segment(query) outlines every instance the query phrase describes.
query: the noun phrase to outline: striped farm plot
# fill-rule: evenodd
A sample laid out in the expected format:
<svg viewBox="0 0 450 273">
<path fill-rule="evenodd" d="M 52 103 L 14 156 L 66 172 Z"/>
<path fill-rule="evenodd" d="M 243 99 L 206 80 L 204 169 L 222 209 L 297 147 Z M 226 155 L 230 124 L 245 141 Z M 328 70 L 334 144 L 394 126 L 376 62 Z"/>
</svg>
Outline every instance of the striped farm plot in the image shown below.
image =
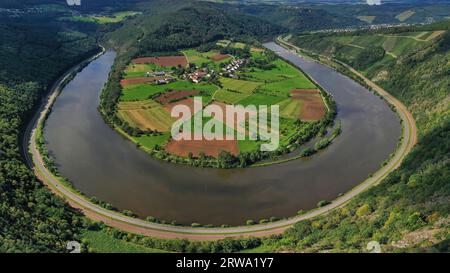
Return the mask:
<svg viewBox="0 0 450 273">
<path fill-rule="evenodd" d="M 229 104 L 234 104 L 243 99 L 251 95 L 256 88 L 262 84 L 258 82 L 247 81 L 228 78 L 222 78 L 221 81 L 223 87 L 219 90 L 217 92 L 214 96 L 215 100 Z"/>
<path fill-rule="evenodd" d="M 164 70 L 164 68 L 153 63 L 139 64 L 130 63 L 126 68 L 124 71 L 124 78 L 144 77 L 146 76 L 146 72 L 160 71 Z"/>
<path fill-rule="evenodd" d="M 130 124 L 130 126 L 139 128 L 143 130 L 155 130 L 159 132 L 166 132 L 170 131 L 171 126 L 175 119 L 171 117 L 169 112 L 166 109 L 156 102 L 152 100 L 144 100 L 146 101 L 126 102 L 120 102 L 118 105 L 118 113 L 119 117 Z"/>
<path fill-rule="evenodd" d="M 446 32 L 445 30 L 437 30 L 439 31 L 434 31 L 425 38 L 427 40 L 425 41 L 430 41 L 440 36 Z"/>
<path fill-rule="evenodd" d="M 415 11 L 409 10 L 407 10 L 403 12 L 395 16 L 395 17 L 398 21 L 403 22 L 405 21 L 415 14 Z"/>
<path fill-rule="evenodd" d="M 288 98 L 278 103 L 278 104 L 280 108 L 280 116 L 285 118 L 292 119 L 298 119 L 301 107 L 301 101 L 299 100 L 294 100 L 290 98 Z"/>
<path fill-rule="evenodd" d="M 269 95 L 288 96 L 290 91 L 293 89 L 312 89 L 317 87 L 307 78 L 302 74 L 294 78 L 291 78 L 280 81 L 269 83 L 263 85 L 258 88 L 258 92 Z"/>
</svg>

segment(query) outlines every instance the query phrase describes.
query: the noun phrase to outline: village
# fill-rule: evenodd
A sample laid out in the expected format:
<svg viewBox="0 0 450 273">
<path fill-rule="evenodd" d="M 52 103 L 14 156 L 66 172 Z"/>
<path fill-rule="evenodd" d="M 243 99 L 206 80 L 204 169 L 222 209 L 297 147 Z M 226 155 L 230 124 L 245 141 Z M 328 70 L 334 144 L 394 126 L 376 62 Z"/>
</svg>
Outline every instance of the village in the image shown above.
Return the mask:
<svg viewBox="0 0 450 273">
<path fill-rule="evenodd" d="M 205 67 L 199 67 L 196 65 L 185 70 L 183 74 L 179 77 L 190 81 L 194 83 L 199 83 L 202 81 L 207 80 L 217 75 L 225 77 L 233 78 L 237 79 L 239 77 L 235 74 L 245 65 L 246 61 L 245 59 L 236 59 L 227 64 L 224 62 L 224 66 L 218 74 L 216 70 Z M 173 75 L 173 71 L 147 71 L 145 75 L 149 80 L 147 81 L 157 85 L 166 84 L 176 81 Z"/>
</svg>

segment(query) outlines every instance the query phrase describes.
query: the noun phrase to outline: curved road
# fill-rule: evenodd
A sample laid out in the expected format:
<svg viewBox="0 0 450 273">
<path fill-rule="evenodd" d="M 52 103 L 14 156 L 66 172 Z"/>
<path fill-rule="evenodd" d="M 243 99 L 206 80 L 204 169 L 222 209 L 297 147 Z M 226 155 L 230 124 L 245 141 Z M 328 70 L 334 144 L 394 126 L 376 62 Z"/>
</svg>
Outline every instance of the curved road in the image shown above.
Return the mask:
<svg viewBox="0 0 450 273">
<path fill-rule="evenodd" d="M 253 236 L 258 237 L 281 233 L 297 222 L 325 214 L 336 208 L 341 206 L 360 193 L 379 182 L 400 165 L 402 161 L 416 143 L 416 129 L 414 120 L 411 114 L 403 104 L 381 88 L 350 67 L 353 73 L 357 74 L 361 77 L 377 92 L 396 107 L 399 116 L 403 122 L 402 142 L 389 162 L 369 178 L 345 194 L 326 206 L 312 210 L 302 215 L 270 223 L 250 226 L 243 226 L 224 228 L 196 228 L 165 225 L 148 222 L 140 219 L 125 216 L 116 212 L 111 211 L 92 203 L 86 198 L 80 195 L 72 189 L 64 185 L 46 168 L 36 145 L 36 129 L 44 122 L 46 114 L 50 109 L 58 94 L 63 82 L 83 65 L 104 53 L 104 51 L 74 67 L 67 72 L 52 86 L 47 102 L 43 104 L 29 124 L 25 132 L 23 148 L 29 147 L 29 151 L 24 151 L 25 157 L 28 164 L 34 171 L 38 178 L 56 194 L 62 197 L 73 207 L 79 209 L 90 219 L 103 222 L 107 225 L 129 232 L 155 237 L 166 238 L 182 238 L 192 240 L 213 240 L 231 237 Z M 293 46 L 283 41 L 286 45 Z"/>
</svg>

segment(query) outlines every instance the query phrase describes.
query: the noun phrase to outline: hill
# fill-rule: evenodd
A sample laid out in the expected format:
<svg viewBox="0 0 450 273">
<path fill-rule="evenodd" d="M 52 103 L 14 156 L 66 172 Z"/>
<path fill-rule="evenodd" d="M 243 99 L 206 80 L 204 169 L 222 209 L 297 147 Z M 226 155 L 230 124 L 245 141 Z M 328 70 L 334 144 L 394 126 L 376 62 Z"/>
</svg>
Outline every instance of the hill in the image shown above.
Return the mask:
<svg viewBox="0 0 450 273">
<path fill-rule="evenodd" d="M 327 11 L 323 6 L 301 5 L 279 5 L 249 4 L 247 5 L 221 5 L 223 9 L 239 11 L 268 21 L 294 32 L 299 32 L 307 30 L 315 30 L 337 28 L 364 25 L 365 23 L 351 16 L 332 13 L 332 10 Z"/>
<path fill-rule="evenodd" d="M 161 10 L 157 13 L 145 14 L 123 24 L 123 26 L 105 37 L 105 42 L 118 49 L 120 53 L 117 58 L 106 88 L 103 92 L 101 106 L 107 120 L 114 123 L 118 121 L 114 117 L 116 103 L 121 91 L 119 83 L 121 73 L 132 58 L 143 56 L 152 56 L 167 52 L 196 47 L 202 44 L 207 44 L 222 39 L 237 39 L 243 41 L 247 41 L 251 44 L 259 39 L 269 39 L 282 31 L 283 29 L 258 18 L 233 11 L 224 11 L 210 4 L 198 5 L 184 3 L 179 6 L 175 6 L 171 9 L 176 11 Z"/>
<path fill-rule="evenodd" d="M 362 4 L 351 4 L 329 5 L 324 4 L 319 6 L 323 9 L 335 15 L 354 18 L 366 23 L 373 24 L 393 24 L 406 23 L 410 24 L 415 23 L 421 23 L 444 20 L 450 14 L 450 4 L 443 2 L 438 3 L 426 1 L 409 1 L 385 3 L 383 0 L 384 5 L 373 6 Z"/>
<path fill-rule="evenodd" d="M 54 195 L 38 181 L 25 164 L 19 149 L 20 135 L 29 116 L 45 94 L 48 86 L 64 71 L 74 64 L 98 51 L 95 41 L 95 29 L 84 29 L 80 24 L 62 24 L 56 19 L 63 14 L 56 12 L 36 14 L 17 14 L 12 17 L 0 13 L 0 224 L 0 252 L 66 252 L 66 242 L 70 240 L 79 240 L 84 221 L 80 214 Z"/>
<path fill-rule="evenodd" d="M 450 35 L 447 23 L 435 25 L 405 29 L 374 32 L 366 31 L 354 33 L 301 36 L 292 38 L 293 42 L 300 47 L 344 61 L 350 62 L 367 76 L 401 100 L 412 112 L 416 120 L 419 131 L 419 141 L 411 154 L 407 156 L 401 167 L 388 176 L 382 183 L 357 197 L 345 207 L 337 210 L 326 216 L 296 224 L 294 228 L 278 238 L 273 238 L 264 242 L 262 249 L 297 251 L 365 251 L 366 244 L 373 240 L 380 242 L 384 251 L 424 251 L 428 252 L 449 250 L 450 235 L 448 231 L 450 206 L 449 142 L 450 132 L 450 92 Z M 381 38 L 379 42 L 374 42 L 377 34 L 404 37 L 414 35 L 419 32 L 438 29 L 443 31 L 440 36 L 423 43 L 399 40 L 400 45 L 387 41 L 391 38 Z M 390 59 L 389 55 L 376 53 L 382 50 L 386 52 L 388 43 L 391 50 L 396 49 L 397 57 Z M 344 45 L 349 42 L 355 43 L 358 47 Z M 362 54 L 370 59 L 358 57 Z"/>
</svg>

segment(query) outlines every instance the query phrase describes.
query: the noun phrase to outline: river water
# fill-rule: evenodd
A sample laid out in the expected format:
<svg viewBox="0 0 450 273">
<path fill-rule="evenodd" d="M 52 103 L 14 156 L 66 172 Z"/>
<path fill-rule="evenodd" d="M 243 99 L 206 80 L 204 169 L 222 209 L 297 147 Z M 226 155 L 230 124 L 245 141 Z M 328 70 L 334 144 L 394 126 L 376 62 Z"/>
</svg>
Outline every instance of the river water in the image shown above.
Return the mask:
<svg viewBox="0 0 450 273">
<path fill-rule="evenodd" d="M 127 208 L 142 217 L 152 216 L 167 220 L 175 220 L 179 223 L 189 224 L 193 222 L 219 225 L 224 224 L 239 225 L 250 219 L 257 220 L 273 216 L 284 217 L 295 215 L 298 210 L 307 210 L 315 207 L 320 200 L 331 200 L 360 183 L 371 173 L 376 171 L 384 160 L 394 151 L 401 132 L 400 121 L 384 101 L 350 79 L 320 64 L 302 59 L 274 43 L 264 45 L 300 67 L 323 87 L 328 92 L 332 94 L 338 105 L 338 118 L 342 123 L 342 133 L 331 146 L 310 158 L 264 167 L 226 170 L 220 169 L 204 169 L 167 163 L 152 158 L 105 124 L 97 109 L 100 94 L 114 60 L 115 52 L 108 51 L 81 71 L 63 90 L 54 105 L 45 126 L 44 131 L 50 153 L 54 157 L 61 174 L 69 179 L 77 189 L 89 196 L 94 196 L 122 210 Z"/>
</svg>

